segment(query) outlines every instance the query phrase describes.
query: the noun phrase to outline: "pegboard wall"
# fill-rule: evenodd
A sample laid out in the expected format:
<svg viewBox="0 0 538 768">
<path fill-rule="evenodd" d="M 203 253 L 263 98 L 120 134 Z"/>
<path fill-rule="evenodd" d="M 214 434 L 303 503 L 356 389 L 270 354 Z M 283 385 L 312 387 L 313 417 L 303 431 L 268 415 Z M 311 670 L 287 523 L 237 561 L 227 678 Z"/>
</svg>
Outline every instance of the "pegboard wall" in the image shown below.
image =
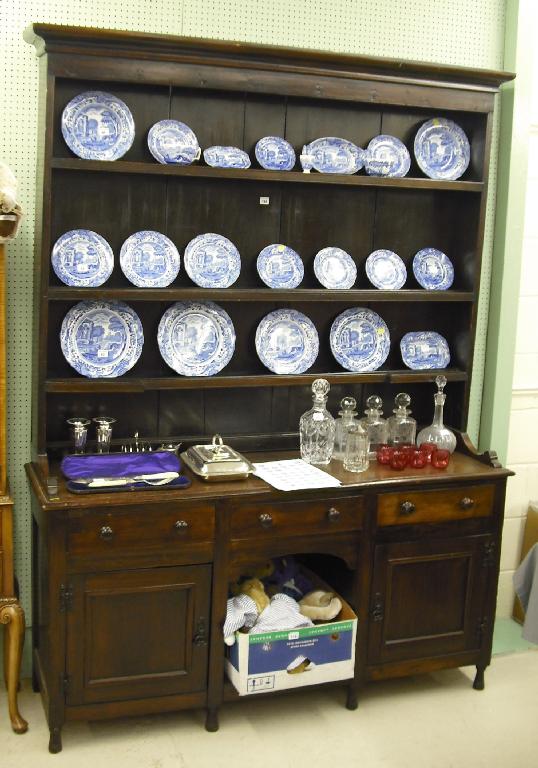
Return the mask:
<svg viewBox="0 0 538 768">
<path fill-rule="evenodd" d="M 38 68 L 34 48 L 22 42 L 22 32 L 32 21 L 266 43 L 485 68 L 503 68 L 504 0 L 383 0 L 94 0 L 91 4 L 73 0 L 0 0 L 0 65 L 5 77 L 0 115 L 0 157 L 10 165 L 19 180 L 19 197 L 26 213 L 19 237 L 8 248 L 8 427 L 9 475 L 15 503 L 15 539 L 16 571 L 21 587 L 21 599 L 30 625 L 30 499 L 23 468 L 30 455 L 31 413 L 31 362 L 33 251 L 37 114 Z M 488 207 L 482 284 L 477 333 L 469 425 L 470 437 L 477 438 L 484 367 L 490 273 L 494 200 L 491 192 Z M 496 130 L 494 136 L 491 190 L 495 185 Z"/>
</svg>

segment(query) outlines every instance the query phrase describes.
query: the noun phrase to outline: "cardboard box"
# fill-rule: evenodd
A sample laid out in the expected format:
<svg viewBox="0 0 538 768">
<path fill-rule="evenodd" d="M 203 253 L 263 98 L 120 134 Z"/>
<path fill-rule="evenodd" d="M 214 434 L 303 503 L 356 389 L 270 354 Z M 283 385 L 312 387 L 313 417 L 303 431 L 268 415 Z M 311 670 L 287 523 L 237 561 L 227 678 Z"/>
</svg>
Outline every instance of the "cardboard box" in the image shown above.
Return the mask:
<svg viewBox="0 0 538 768">
<path fill-rule="evenodd" d="M 521 553 L 520 562 L 523 560 L 534 544 L 538 542 L 538 502 L 531 502 L 527 515 Z M 516 594 L 514 601 L 513 611 L 512 618 L 522 625 L 525 619 L 525 613 L 519 599 Z"/>
</svg>

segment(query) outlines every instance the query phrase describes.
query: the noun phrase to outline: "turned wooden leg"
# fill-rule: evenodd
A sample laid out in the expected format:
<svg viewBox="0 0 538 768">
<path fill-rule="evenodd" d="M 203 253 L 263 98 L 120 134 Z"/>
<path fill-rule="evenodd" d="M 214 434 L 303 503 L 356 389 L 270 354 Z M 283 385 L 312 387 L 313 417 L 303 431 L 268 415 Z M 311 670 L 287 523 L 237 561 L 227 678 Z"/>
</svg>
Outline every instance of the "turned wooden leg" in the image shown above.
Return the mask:
<svg viewBox="0 0 538 768">
<path fill-rule="evenodd" d="M 50 728 L 49 751 L 50 753 L 54 754 L 58 753 L 62 751 L 61 728 L 59 727 Z"/>
<path fill-rule="evenodd" d="M 13 600 L 5 601 L 0 601 L 0 623 L 5 625 L 4 670 L 8 699 L 8 707 L 12 728 L 17 733 L 23 733 L 27 731 L 28 725 L 18 711 L 17 694 L 19 683 L 25 625 L 24 612 L 19 603 Z"/>
<path fill-rule="evenodd" d="M 485 667 L 477 666 L 476 669 L 476 675 L 473 684 L 473 689 L 478 690 L 484 690 L 485 685 L 484 682 L 484 675 Z"/>
<path fill-rule="evenodd" d="M 218 708 L 208 708 L 206 712 L 206 718 L 205 727 L 208 732 L 215 732 L 219 730 L 218 712 Z"/>
</svg>

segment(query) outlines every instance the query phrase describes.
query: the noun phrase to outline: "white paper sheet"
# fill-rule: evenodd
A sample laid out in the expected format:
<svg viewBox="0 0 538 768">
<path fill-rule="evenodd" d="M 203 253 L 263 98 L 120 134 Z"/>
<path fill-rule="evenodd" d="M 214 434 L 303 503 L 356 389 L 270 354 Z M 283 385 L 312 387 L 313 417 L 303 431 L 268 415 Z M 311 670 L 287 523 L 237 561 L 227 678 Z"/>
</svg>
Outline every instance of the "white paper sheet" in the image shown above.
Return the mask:
<svg viewBox="0 0 538 768">
<path fill-rule="evenodd" d="M 287 491 L 332 487 L 339 487 L 341 482 L 328 473 L 300 459 L 285 460 L 254 463 L 255 470 L 254 474 L 278 490 Z"/>
</svg>

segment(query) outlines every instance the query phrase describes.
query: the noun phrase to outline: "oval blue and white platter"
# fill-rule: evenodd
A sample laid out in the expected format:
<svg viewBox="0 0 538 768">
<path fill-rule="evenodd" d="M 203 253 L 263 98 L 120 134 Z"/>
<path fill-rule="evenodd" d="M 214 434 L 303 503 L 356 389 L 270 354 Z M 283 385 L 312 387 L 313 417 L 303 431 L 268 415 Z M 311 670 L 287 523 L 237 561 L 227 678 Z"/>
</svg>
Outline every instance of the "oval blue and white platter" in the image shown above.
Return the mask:
<svg viewBox="0 0 538 768">
<path fill-rule="evenodd" d="M 446 290 L 452 286 L 454 278 L 454 268 L 449 258 L 441 251 L 435 248 L 430 247 L 419 250 L 415 255 L 413 261 L 413 273 L 418 283 L 424 288 L 428 290 Z"/>
<path fill-rule="evenodd" d="M 62 135 L 69 148 L 81 159 L 112 161 L 121 158 L 131 147 L 135 134 L 135 127 L 133 117 L 128 107 L 123 101 L 112 94 L 102 91 L 87 91 L 77 95 L 67 104 L 62 113 L 61 124 Z"/>
<path fill-rule="evenodd" d="M 321 173 L 354 174 L 364 166 L 365 151 L 348 140 L 336 137 L 322 137 L 311 142 L 303 147 L 301 158 L 301 163 L 304 169 L 306 163 Z"/>
<path fill-rule="evenodd" d="M 174 281 L 180 271 L 180 254 L 172 241 L 159 231 L 143 230 L 132 234 L 123 244 L 120 251 L 120 265 L 123 272 L 130 282 L 139 287 L 167 287 Z"/>
<path fill-rule="evenodd" d="M 141 354 L 144 341 L 143 329 L 140 319 L 134 310 L 123 302 L 84 301 L 78 303 L 68 311 L 62 323 L 60 335 L 61 348 L 67 362 L 79 373 L 90 378 L 113 378 L 123 375 L 134 366 Z"/>
<path fill-rule="evenodd" d="M 272 244 L 265 247 L 259 254 L 257 260 L 257 271 L 263 282 L 271 288 L 290 289 L 295 288 L 301 283 L 304 276 L 304 265 L 299 255 L 291 248 L 282 244 Z"/>
<path fill-rule="evenodd" d="M 204 233 L 193 238 L 188 244 L 184 253 L 184 267 L 191 280 L 198 286 L 208 288 L 225 288 L 231 286 L 238 278 L 241 268 L 241 260 L 239 252 L 235 245 L 227 238 L 219 234 L 213 233 Z"/>
<path fill-rule="evenodd" d="M 149 130 L 147 141 L 150 152 L 157 161 L 162 164 L 175 164 L 183 166 L 191 164 L 200 158 L 201 150 L 196 135 L 189 126 L 179 120 L 167 119 L 156 122 Z"/>
<path fill-rule="evenodd" d="M 390 349 L 390 337 L 389 330 L 384 320 L 376 313 L 370 309 L 357 307 L 348 309 L 337 316 L 332 325 L 330 333 L 330 344 L 332 353 L 339 364 L 347 370 L 357 372 L 365 372 L 377 370 L 387 359 Z"/>
<path fill-rule="evenodd" d="M 383 134 L 373 138 L 369 143 L 366 150 L 365 165 L 367 175 L 390 177 L 403 177 L 409 172 L 411 160 L 409 152 L 401 140 L 393 136 Z"/>
<path fill-rule="evenodd" d="M 228 364 L 234 353 L 236 336 L 234 327 L 231 319 L 224 309 L 210 301 L 187 301 L 176 303 L 165 311 L 158 326 L 157 340 L 161 355 L 167 364 L 176 372 L 185 376 L 212 376 L 219 372 Z"/>
<path fill-rule="evenodd" d="M 373 252 L 368 256 L 365 266 L 367 277 L 374 287 L 383 290 L 397 290 L 403 287 L 407 278 L 407 271 L 404 262 L 397 254 L 392 251 L 384 249 L 380 249 Z"/>
<path fill-rule="evenodd" d="M 255 146 L 255 154 L 257 161 L 262 168 L 269 170 L 288 171 L 293 169 L 296 161 L 296 156 L 293 146 L 283 138 L 275 136 L 267 136 L 260 139 Z"/>
<path fill-rule="evenodd" d="M 316 255 L 314 261 L 314 273 L 319 282 L 325 287 L 329 289 L 348 289 L 352 287 L 356 281 L 357 271 L 355 263 L 350 255 L 341 248 L 329 246 L 319 251 Z"/>
<path fill-rule="evenodd" d="M 438 180 L 455 180 L 461 177 L 468 167 L 470 159 L 470 146 L 468 138 L 462 128 L 453 121 L 443 118 L 433 118 L 422 125 L 417 132 L 414 143 L 414 153 L 418 164 L 421 169 L 428 177 Z"/>
<path fill-rule="evenodd" d="M 205 149 L 203 152 L 204 161 L 211 167 L 222 168 L 245 169 L 250 167 L 251 163 L 250 158 L 246 152 L 237 147 L 231 146 L 220 146 L 216 145 Z"/>
<path fill-rule="evenodd" d="M 54 272 L 64 284 L 74 287 L 97 287 L 103 285 L 111 274 L 114 266 L 114 257 L 112 249 L 108 242 L 100 235 L 94 231 L 82 229 L 77 229 L 63 233 L 54 244 L 51 255 L 51 261 Z"/>
<path fill-rule="evenodd" d="M 400 342 L 401 353 L 404 364 L 409 368 L 415 370 L 420 370 L 439 369 L 446 368 L 450 362 L 450 353 L 448 344 L 445 338 L 438 333 L 433 331 L 418 331 L 416 332 L 410 332 L 404 335 Z"/>
<path fill-rule="evenodd" d="M 258 356 L 261 361 L 268 369 L 277 374 L 297 374 L 305 372 L 312 366 L 316 359 L 319 351 L 319 339 L 317 331 L 311 320 L 298 310 L 284 308 L 275 310 L 264 317 L 259 324 L 256 331 L 255 343 Z"/>
</svg>

